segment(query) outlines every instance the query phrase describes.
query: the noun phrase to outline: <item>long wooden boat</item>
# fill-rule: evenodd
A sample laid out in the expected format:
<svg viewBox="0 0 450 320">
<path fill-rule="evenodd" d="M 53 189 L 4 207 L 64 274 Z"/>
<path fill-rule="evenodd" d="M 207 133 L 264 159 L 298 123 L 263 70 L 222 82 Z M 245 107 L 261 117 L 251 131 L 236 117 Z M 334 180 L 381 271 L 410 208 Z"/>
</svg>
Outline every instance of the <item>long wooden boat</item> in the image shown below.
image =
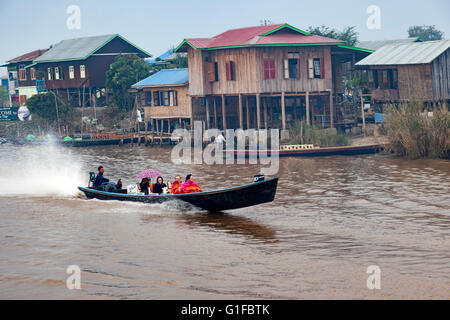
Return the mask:
<svg viewBox="0 0 450 320">
<path fill-rule="evenodd" d="M 114 200 L 138 202 L 149 203 L 160 203 L 168 201 L 179 200 L 183 201 L 210 212 L 216 212 L 253 206 L 273 201 L 276 193 L 278 178 L 269 179 L 245 185 L 210 191 L 184 194 L 153 194 L 147 195 L 127 194 L 125 189 L 117 192 L 108 192 L 99 190 L 89 187 L 77 187 L 90 199 L 95 198 L 101 200 Z"/>
<path fill-rule="evenodd" d="M 383 149 L 383 145 L 365 145 L 363 146 L 349 146 L 337 147 L 311 148 L 286 150 L 279 150 L 279 157 L 286 157 L 299 156 L 308 157 L 326 156 L 343 155 L 351 155 L 374 154 L 379 152 Z M 237 157 L 258 157 L 258 153 L 262 151 L 248 150 L 236 150 L 233 154 Z M 271 156 L 271 150 L 266 151 L 267 155 Z"/>
</svg>

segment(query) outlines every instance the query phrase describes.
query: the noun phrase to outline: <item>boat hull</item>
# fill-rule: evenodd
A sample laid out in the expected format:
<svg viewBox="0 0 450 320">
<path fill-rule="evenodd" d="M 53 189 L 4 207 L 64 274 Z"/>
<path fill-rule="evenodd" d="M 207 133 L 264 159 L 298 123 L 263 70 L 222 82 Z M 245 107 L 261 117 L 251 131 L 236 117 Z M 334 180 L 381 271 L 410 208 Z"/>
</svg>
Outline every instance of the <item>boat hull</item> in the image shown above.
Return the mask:
<svg viewBox="0 0 450 320">
<path fill-rule="evenodd" d="M 78 189 L 84 193 L 90 199 L 95 198 L 101 200 L 113 200 L 137 202 L 150 203 L 161 203 L 169 201 L 180 200 L 205 210 L 212 212 L 216 212 L 253 206 L 273 201 L 276 193 L 278 178 L 270 179 L 246 185 L 211 191 L 185 194 L 160 194 L 140 195 L 116 193 L 97 190 L 92 188 L 78 187 Z"/>
<path fill-rule="evenodd" d="M 382 150 L 383 146 L 381 145 L 368 145 L 364 146 L 359 146 L 337 147 L 332 147 L 312 149 L 292 150 L 287 150 L 279 151 L 279 157 L 292 157 L 294 156 L 299 157 L 315 157 L 324 156 L 347 155 L 352 155 L 373 154 L 378 153 Z M 238 157 L 257 157 L 260 151 L 252 151 L 246 150 L 244 151 L 235 151 L 234 155 Z M 271 156 L 271 150 L 267 151 L 267 155 Z"/>
</svg>

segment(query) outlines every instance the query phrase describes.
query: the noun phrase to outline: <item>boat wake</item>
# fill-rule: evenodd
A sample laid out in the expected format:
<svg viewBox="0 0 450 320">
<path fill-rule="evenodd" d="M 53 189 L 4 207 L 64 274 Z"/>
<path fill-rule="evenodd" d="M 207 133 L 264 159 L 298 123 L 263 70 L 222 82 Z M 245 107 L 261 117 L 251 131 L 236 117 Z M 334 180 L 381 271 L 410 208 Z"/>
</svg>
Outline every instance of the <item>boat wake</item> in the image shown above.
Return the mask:
<svg viewBox="0 0 450 320">
<path fill-rule="evenodd" d="M 76 187 L 86 183 L 86 177 L 82 173 L 82 168 L 81 161 L 69 149 L 50 144 L 49 145 L 12 147 L 8 146 L 2 147 L 2 160 L 0 168 L 0 195 L 5 196 L 25 195 L 28 196 L 60 196 L 64 197 L 77 195 L 78 191 Z"/>
</svg>

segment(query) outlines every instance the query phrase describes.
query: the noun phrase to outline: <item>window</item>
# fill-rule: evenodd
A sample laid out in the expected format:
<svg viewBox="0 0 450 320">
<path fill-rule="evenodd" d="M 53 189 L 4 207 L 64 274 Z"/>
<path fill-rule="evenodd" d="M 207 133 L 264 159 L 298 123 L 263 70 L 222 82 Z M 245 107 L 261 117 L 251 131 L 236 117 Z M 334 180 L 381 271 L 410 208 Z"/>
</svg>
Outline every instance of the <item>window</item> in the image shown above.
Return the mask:
<svg viewBox="0 0 450 320">
<path fill-rule="evenodd" d="M 232 81 L 236 80 L 235 69 L 235 65 L 234 61 L 227 61 L 226 64 L 226 77 L 227 81 Z"/>
<path fill-rule="evenodd" d="M 296 79 L 300 78 L 299 65 L 300 64 L 299 57 L 299 53 L 293 52 L 289 52 L 288 55 L 288 59 L 284 59 L 284 78 L 287 79 Z"/>
<path fill-rule="evenodd" d="M 26 69 L 19 69 L 19 80 L 23 81 L 26 80 L 27 80 L 26 73 Z"/>
<path fill-rule="evenodd" d="M 55 70 L 55 80 L 60 80 L 60 67 L 56 67 L 54 68 Z"/>
<path fill-rule="evenodd" d="M 215 81 L 219 81 L 219 73 L 218 66 L 218 62 L 214 62 L 214 75 Z"/>
<path fill-rule="evenodd" d="M 155 91 L 153 94 L 154 98 L 154 106 L 160 106 L 160 93 L 159 91 Z"/>
<path fill-rule="evenodd" d="M 218 62 L 207 62 L 207 69 L 208 81 L 210 82 L 214 82 L 219 81 Z"/>
<path fill-rule="evenodd" d="M 323 59 L 315 58 L 314 61 L 314 78 L 323 78 L 323 62 L 322 64 Z"/>
<path fill-rule="evenodd" d="M 36 69 L 34 68 L 30 68 L 30 76 L 31 80 L 36 80 Z"/>
<path fill-rule="evenodd" d="M 264 60 L 264 79 L 275 79 L 275 60 L 273 59 L 266 59 L 268 60 Z"/>
<path fill-rule="evenodd" d="M 69 66 L 69 77 L 70 79 L 74 79 L 75 77 L 74 70 L 74 66 Z"/>
<path fill-rule="evenodd" d="M 163 105 L 166 106 L 170 105 L 169 100 L 169 93 L 168 91 L 164 91 L 163 99 L 164 103 Z"/>
<path fill-rule="evenodd" d="M 393 80 L 393 89 L 398 89 L 398 71 L 397 69 L 393 69 L 392 72 L 393 72 L 392 76 Z"/>
<path fill-rule="evenodd" d="M 85 65 L 80 65 L 80 78 L 85 78 L 86 76 L 86 72 Z"/>
<path fill-rule="evenodd" d="M 152 99 L 151 92 L 146 92 L 146 98 L 147 96 L 146 103 L 147 101 L 146 105 L 148 106 L 151 106 L 152 104 Z"/>
<path fill-rule="evenodd" d="M 53 80 L 53 75 L 52 68 L 49 67 L 47 71 L 48 79 L 49 80 Z"/>
<path fill-rule="evenodd" d="M 308 77 L 309 79 L 313 79 L 314 77 L 314 60 L 312 59 L 308 59 Z"/>
</svg>

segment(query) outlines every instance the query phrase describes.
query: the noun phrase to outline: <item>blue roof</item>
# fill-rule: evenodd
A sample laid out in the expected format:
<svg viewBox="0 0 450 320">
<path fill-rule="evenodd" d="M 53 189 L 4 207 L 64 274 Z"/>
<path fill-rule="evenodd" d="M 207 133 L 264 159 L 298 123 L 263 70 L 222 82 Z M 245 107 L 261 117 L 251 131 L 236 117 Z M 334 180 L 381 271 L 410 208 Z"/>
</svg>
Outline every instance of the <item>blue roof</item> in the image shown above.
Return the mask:
<svg viewBox="0 0 450 320">
<path fill-rule="evenodd" d="M 133 87 L 155 86 L 166 85 L 173 85 L 184 84 L 188 82 L 188 68 L 180 68 L 178 69 L 164 69 L 140 81 L 132 86 Z"/>
</svg>

